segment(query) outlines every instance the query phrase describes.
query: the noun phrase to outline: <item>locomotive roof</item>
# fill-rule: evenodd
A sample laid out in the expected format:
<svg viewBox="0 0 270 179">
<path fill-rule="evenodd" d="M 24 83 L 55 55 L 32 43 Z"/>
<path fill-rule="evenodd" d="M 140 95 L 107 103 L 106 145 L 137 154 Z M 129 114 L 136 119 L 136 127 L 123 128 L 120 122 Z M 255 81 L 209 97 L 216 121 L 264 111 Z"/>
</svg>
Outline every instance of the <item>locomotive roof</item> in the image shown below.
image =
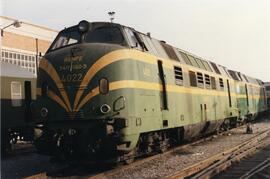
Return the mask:
<svg viewBox="0 0 270 179">
<path fill-rule="evenodd" d="M 262 85 L 263 83 L 259 80 L 248 76 L 242 73 L 231 70 L 221 65 L 214 62 L 200 57 L 187 51 L 183 50 L 171 45 L 166 43 L 165 41 L 159 40 L 150 36 L 150 32 L 148 35 L 148 33 L 146 34 L 139 31 L 138 31 L 132 27 L 126 26 L 121 24 L 108 22 L 88 22 L 90 23 L 95 27 L 97 27 L 105 25 L 122 26 L 123 27 L 129 28 L 136 32 L 150 37 L 150 39 L 155 39 L 160 42 L 166 44 L 170 46 L 174 49 L 174 51 L 182 52 L 195 58 L 194 60 L 196 61 L 199 60 L 206 61 L 204 62 L 208 63 L 209 67 L 213 73 L 214 73 L 229 77 L 229 78 L 234 79 L 240 81 L 245 81 L 250 83 Z M 239 73 L 240 78 L 235 79 L 229 71 L 233 71 L 234 72 Z M 182 60 L 178 59 L 179 62 L 187 64 L 184 60 Z M 192 64 L 188 64 L 189 65 L 194 66 L 194 67 L 203 69 L 204 68 L 198 67 L 197 67 Z M 241 78 L 241 75 L 243 75 L 244 79 Z M 204 69 L 204 70 L 209 71 L 208 69 Z M 73 27 L 77 26 L 75 25 L 76 26 L 71 26 Z M 176 57 L 177 55 L 179 59 L 179 57 L 177 54 Z"/>
<path fill-rule="evenodd" d="M 5 62 L 0 62 L 0 76 L 10 77 L 27 78 L 36 78 L 36 77 L 33 73 L 28 71 L 28 70 L 16 65 Z"/>
<path fill-rule="evenodd" d="M 232 71 L 236 72 L 237 71 L 231 70 L 224 66 L 217 63 L 203 58 L 187 51 L 182 49 L 180 49 L 174 46 L 171 46 L 174 48 L 179 51 L 183 52 L 194 57 L 205 61 L 208 62 L 212 69 L 214 73 L 217 73 L 215 69 L 213 67 L 211 63 L 215 64 L 218 68 L 218 69 L 221 73 L 221 75 L 224 75 L 228 77 L 237 80 L 229 73 L 227 72 Z M 264 83 L 260 80 L 246 75 L 240 72 L 237 72 L 238 73 L 244 76 L 245 79 L 240 78 L 239 81 L 243 81 L 254 84 L 263 85 Z M 138 31 L 131 27 L 125 26 L 120 24 L 116 24 L 119 25 L 130 28 L 138 32 Z M 148 35 L 147 34 L 140 32 L 139 33 L 146 35 Z M 162 42 L 167 43 L 164 41 L 160 40 L 158 41 Z M 226 73 L 222 73 L 223 70 Z M 181 60 L 180 63 L 183 63 Z M 221 67 L 222 69 L 222 70 L 220 69 Z"/>
</svg>

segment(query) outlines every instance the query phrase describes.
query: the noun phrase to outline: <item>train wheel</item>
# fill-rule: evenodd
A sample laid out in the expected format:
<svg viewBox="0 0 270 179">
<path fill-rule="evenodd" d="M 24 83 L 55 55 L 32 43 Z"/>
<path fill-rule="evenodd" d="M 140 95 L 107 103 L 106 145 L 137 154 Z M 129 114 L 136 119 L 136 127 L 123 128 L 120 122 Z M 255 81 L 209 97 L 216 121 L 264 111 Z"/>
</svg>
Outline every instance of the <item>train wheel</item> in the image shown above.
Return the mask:
<svg viewBox="0 0 270 179">
<path fill-rule="evenodd" d="M 129 164 L 133 163 L 135 159 L 136 153 L 136 149 L 134 149 L 131 151 L 127 154 L 125 154 L 124 159 L 125 157 L 124 161 L 124 164 L 128 165 Z"/>
<path fill-rule="evenodd" d="M 228 131 L 230 128 L 230 120 L 229 119 L 225 119 L 225 120 L 221 126 L 221 130 L 224 131 Z"/>
</svg>

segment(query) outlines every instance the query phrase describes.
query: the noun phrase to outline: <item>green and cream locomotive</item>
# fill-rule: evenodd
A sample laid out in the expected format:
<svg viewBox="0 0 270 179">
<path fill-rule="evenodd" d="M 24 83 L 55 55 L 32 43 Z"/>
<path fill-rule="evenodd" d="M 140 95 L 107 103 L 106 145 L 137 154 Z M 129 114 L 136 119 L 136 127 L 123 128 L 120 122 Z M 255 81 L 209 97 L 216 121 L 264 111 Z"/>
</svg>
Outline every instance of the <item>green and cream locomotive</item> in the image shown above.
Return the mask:
<svg viewBox="0 0 270 179">
<path fill-rule="evenodd" d="M 36 146 L 41 153 L 67 159 L 79 158 L 89 160 L 124 161 L 128 162 L 136 156 L 149 153 L 164 151 L 170 146 L 178 144 L 185 140 L 212 132 L 220 128 L 235 124 L 240 120 L 250 118 L 265 110 L 265 102 L 264 89 L 259 80 L 247 76 L 233 71 L 229 72 L 226 68 L 169 45 L 165 42 L 152 38 L 150 34 L 143 34 L 131 28 L 119 24 L 102 22 L 90 23 L 82 20 L 78 25 L 62 30 L 56 38 L 40 63 L 37 82 L 37 109 Z M 230 73 L 235 74 L 238 78 L 232 77 Z"/>
</svg>

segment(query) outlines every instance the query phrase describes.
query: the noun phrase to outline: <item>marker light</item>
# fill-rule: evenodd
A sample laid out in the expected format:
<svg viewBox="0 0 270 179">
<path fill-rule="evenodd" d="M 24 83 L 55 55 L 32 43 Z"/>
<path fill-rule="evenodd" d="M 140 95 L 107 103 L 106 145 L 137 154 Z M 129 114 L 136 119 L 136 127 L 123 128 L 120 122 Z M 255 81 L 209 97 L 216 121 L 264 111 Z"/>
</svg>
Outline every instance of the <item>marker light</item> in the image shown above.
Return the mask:
<svg viewBox="0 0 270 179">
<path fill-rule="evenodd" d="M 44 107 L 43 107 L 40 112 L 42 118 L 43 117 L 44 118 L 48 116 L 48 109 Z"/>
<path fill-rule="evenodd" d="M 79 31 L 82 33 L 87 32 L 89 29 L 89 22 L 85 20 L 83 20 L 79 22 L 78 27 Z"/>
<path fill-rule="evenodd" d="M 109 112 L 110 112 L 111 109 L 109 105 L 105 104 L 101 105 L 100 109 L 101 113 L 105 114 Z"/>
</svg>

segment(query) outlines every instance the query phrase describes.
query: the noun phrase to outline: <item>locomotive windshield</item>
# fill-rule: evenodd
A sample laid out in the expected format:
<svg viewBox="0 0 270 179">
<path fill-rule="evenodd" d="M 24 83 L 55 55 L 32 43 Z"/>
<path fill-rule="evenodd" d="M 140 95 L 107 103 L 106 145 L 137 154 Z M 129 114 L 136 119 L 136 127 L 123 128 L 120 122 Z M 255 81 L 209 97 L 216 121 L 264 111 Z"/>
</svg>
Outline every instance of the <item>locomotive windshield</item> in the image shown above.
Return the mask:
<svg viewBox="0 0 270 179">
<path fill-rule="evenodd" d="M 60 32 L 56 38 L 56 39 L 50 48 L 50 51 L 53 50 L 81 42 L 81 38 L 83 37 L 82 41 L 89 43 L 107 43 L 123 45 L 125 44 L 125 41 L 122 33 L 119 27 L 110 25 L 105 25 L 107 26 L 100 26 L 88 31 L 84 33 L 80 33 L 77 26 L 72 27 L 64 30 Z"/>
<path fill-rule="evenodd" d="M 99 27 L 89 32 L 88 33 L 86 36 L 85 41 L 89 43 L 108 43 L 119 44 L 123 44 L 124 40 L 122 33 L 118 27 L 112 26 L 101 26 L 103 27 Z"/>
<path fill-rule="evenodd" d="M 50 50 L 54 50 L 62 47 L 74 44 L 79 42 L 81 38 L 81 34 L 79 32 L 77 27 L 74 27 L 67 29 L 59 33 L 56 39 L 50 49 Z"/>
</svg>

